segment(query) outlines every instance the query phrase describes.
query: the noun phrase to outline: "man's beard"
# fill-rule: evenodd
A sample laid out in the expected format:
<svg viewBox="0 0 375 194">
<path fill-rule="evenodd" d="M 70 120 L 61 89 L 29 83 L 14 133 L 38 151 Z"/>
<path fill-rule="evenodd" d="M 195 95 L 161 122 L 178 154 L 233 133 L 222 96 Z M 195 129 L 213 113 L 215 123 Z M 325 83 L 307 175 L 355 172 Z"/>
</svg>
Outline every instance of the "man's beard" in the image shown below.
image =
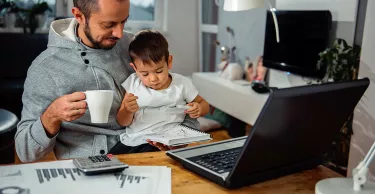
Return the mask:
<svg viewBox="0 0 375 194">
<path fill-rule="evenodd" d="M 91 43 L 93 45 L 94 49 L 100 49 L 109 50 L 113 48 L 116 44 L 110 45 L 104 45 L 97 41 L 92 37 L 91 31 L 89 27 L 88 22 L 86 22 L 86 24 L 84 28 L 84 32 L 86 36 Z M 120 38 L 115 37 L 110 37 L 109 39 L 117 40 Z"/>
</svg>

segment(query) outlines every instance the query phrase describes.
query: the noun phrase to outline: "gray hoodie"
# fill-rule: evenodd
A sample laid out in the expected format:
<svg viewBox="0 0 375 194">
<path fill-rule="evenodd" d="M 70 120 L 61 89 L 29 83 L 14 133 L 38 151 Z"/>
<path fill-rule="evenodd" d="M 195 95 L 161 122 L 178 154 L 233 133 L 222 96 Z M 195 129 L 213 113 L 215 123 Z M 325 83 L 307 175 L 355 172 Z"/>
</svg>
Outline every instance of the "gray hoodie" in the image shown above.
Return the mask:
<svg viewBox="0 0 375 194">
<path fill-rule="evenodd" d="M 23 107 L 21 120 L 18 124 L 17 132 L 15 137 L 17 154 L 22 162 L 29 162 L 37 160 L 54 150 L 57 159 L 82 157 L 105 154 L 119 141 L 119 134 L 124 132 L 126 128 L 119 126 L 116 120 L 116 115 L 121 103 L 125 91 L 120 85 L 132 72 L 129 65 L 129 57 L 128 50 L 129 42 L 133 35 L 125 32 L 123 38 L 118 41 L 115 47 L 110 50 L 91 49 L 76 41 L 75 28 L 78 22 L 74 19 L 65 19 L 52 22 L 49 34 L 48 48 L 35 59 L 29 69 L 24 87 L 24 92 L 22 97 Z M 66 94 L 70 94 L 78 91 L 95 90 L 111 90 L 115 91 L 113 102 L 110 112 L 108 123 L 104 124 L 94 124 L 90 122 L 90 117 L 88 109 L 81 118 L 71 122 L 64 122 L 61 124 L 60 131 L 55 137 L 50 138 L 46 135 L 45 130 L 41 122 L 40 117 L 49 105 L 56 99 Z M 192 127 L 197 128 L 198 124 L 196 120 L 187 119 L 183 122 Z"/>
</svg>

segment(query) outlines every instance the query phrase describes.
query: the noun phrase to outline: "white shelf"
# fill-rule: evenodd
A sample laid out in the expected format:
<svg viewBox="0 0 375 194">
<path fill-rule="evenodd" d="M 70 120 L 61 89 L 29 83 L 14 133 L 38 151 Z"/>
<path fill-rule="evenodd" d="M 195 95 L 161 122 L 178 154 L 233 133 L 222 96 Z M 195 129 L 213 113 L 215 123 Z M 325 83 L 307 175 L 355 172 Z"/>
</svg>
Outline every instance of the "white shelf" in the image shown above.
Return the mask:
<svg viewBox="0 0 375 194">
<path fill-rule="evenodd" d="M 0 33 L 24 33 L 23 28 L 6 28 L 0 27 Z M 35 33 L 48 33 L 49 31 L 49 29 L 44 29 L 38 28 Z"/>
<path fill-rule="evenodd" d="M 253 126 L 266 101 L 269 95 L 267 94 L 260 94 L 253 91 L 250 85 L 243 85 L 242 83 L 225 79 L 220 77 L 218 73 L 206 73 L 201 72 L 193 74 L 193 82 L 199 92 L 199 96 L 200 95 L 207 100 L 209 104 L 242 121 Z"/>
<path fill-rule="evenodd" d="M 193 73 L 192 79 L 195 86 L 198 90 L 200 95 L 207 100 L 209 104 L 242 121 L 251 125 L 254 125 L 265 103 L 268 98 L 269 94 L 264 94 L 256 93 L 251 87 L 251 83 L 241 80 L 232 81 L 223 78 L 216 72 L 211 73 L 201 72 Z M 284 88 L 307 85 L 306 81 L 301 76 L 289 75 L 284 72 L 273 70 L 270 74 L 270 86 L 273 87 Z"/>
</svg>

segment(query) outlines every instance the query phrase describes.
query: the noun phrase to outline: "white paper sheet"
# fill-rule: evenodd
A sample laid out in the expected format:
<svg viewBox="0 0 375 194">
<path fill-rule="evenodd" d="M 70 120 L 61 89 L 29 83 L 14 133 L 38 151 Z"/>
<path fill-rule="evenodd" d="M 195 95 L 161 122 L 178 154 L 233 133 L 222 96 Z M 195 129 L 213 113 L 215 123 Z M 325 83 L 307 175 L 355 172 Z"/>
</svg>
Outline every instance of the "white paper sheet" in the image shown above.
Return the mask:
<svg viewBox="0 0 375 194">
<path fill-rule="evenodd" d="M 171 173 L 170 169 L 163 166 L 132 166 L 120 173 L 106 174 L 91 176 L 86 176 L 76 168 L 70 159 L 65 161 L 49 162 L 30 164 L 6 166 L 0 167 L 0 193 L 37 194 L 60 194 L 67 193 L 71 194 L 89 192 L 91 194 L 100 193 L 113 193 L 130 194 L 135 193 L 140 194 L 161 193 L 166 194 L 171 193 Z"/>
</svg>

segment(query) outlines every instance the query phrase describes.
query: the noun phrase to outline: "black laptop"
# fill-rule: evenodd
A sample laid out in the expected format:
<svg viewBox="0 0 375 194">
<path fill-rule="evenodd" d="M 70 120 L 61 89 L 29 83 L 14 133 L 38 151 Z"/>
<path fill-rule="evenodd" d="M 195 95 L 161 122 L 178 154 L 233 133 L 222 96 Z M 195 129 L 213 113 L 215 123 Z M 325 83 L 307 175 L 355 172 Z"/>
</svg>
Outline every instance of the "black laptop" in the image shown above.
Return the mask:
<svg viewBox="0 0 375 194">
<path fill-rule="evenodd" d="M 227 188 L 236 188 L 314 168 L 322 163 L 322 155 L 329 150 L 334 139 L 347 119 L 353 112 L 360 99 L 369 85 L 369 80 L 366 78 L 361 80 L 323 84 L 281 89 L 273 89 L 257 120 L 248 136 L 192 147 L 168 151 L 167 155 L 181 162 L 183 166 L 193 172 Z"/>
</svg>

